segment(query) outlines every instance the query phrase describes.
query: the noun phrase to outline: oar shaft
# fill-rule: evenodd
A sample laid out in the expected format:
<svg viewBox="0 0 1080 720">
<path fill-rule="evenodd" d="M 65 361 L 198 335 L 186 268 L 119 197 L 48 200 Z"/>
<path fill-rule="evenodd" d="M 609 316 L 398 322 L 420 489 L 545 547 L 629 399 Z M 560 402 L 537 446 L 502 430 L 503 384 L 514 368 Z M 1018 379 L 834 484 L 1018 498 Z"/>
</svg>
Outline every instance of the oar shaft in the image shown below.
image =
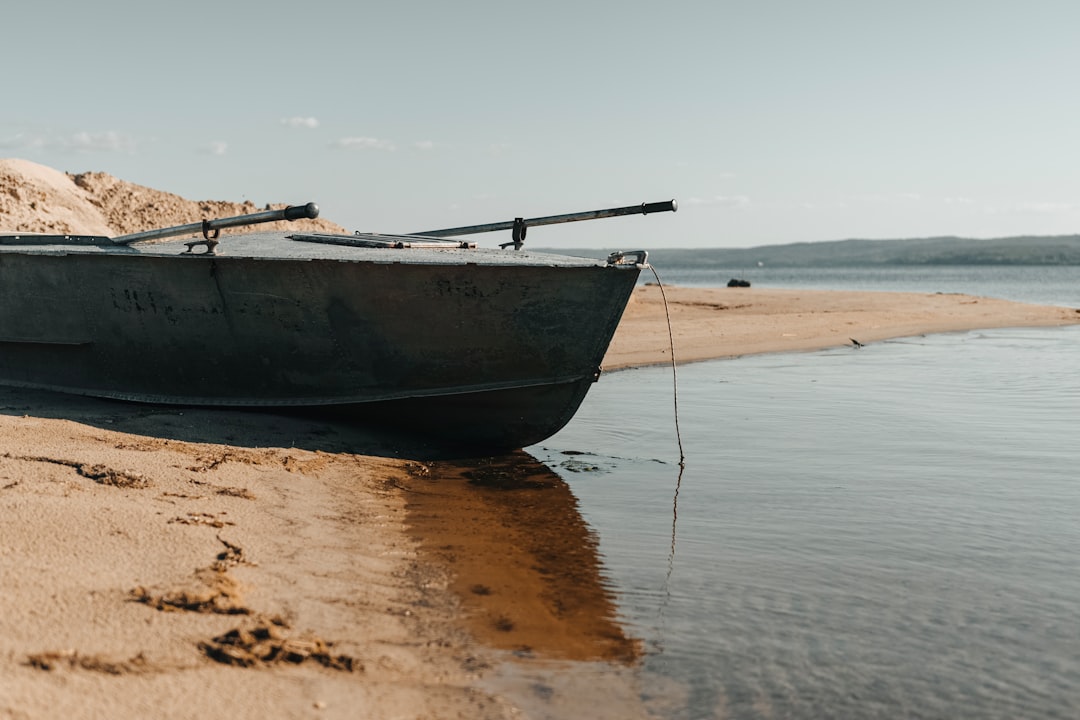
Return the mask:
<svg viewBox="0 0 1080 720">
<path fill-rule="evenodd" d="M 677 210 L 677 204 L 674 200 L 623 207 L 525 219 L 522 225 L 529 227 L 580 221 L 635 214 L 646 214 Z M 494 223 L 420 232 L 408 234 L 432 237 L 444 237 L 473 234 L 513 229 L 516 221 Z"/>
<path fill-rule="evenodd" d="M 273 210 L 238 216 L 210 220 L 113 237 L 112 242 L 124 245 L 139 241 L 172 237 L 202 232 L 284 220 L 291 221 L 299 219 L 315 219 L 319 213 L 318 205 L 312 202 L 300 206 L 291 206 L 278 210 Z"/>
</svg>

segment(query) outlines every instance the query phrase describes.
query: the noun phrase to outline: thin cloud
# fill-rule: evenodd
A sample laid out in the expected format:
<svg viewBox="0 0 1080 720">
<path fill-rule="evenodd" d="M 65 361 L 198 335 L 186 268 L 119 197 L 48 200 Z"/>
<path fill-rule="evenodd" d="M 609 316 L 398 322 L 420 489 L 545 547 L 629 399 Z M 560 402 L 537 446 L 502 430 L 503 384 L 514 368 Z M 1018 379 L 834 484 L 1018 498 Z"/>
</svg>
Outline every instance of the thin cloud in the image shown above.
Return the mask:
<svg viewBox="0 0 1080 720">
<path fill-rule="evenodd" d="M 1073 211 L 1076 206 L 1070 203 L 1036 201 L 1034 202 L 1024 202 L 1019 204 L 1016 209 L 1019 213 L 1034 214 L 1049 214 Z"/>
<path fill-rule="evenodd" d="M 829 201 L 825 202 L 815 201 L 804 201 L 797 204 L 800 208 L 811 211 L 822 211 L 843 210 L 849 207 L 847 203 L 842 201 Z"/>
<path fill-rule="evenodd" d="M 200 151 L 204 153 L 217 156 L 222 156 L 226 154 L 228 149 L 228 144 L 223 141 L 215 141 L 203 146 Z"/>
<path fill-rule="evenodd" d="M 989 205 L 984 208 L 985 213 L 991 215 L 1012 215 L 1016 214 L 1027 215 L 1045 215 L 1069 213 L 1076 211 L 1078 204 L 1047 201 L 1025 201 L 1002 206 Z"/>
<path fill-rule="evenodd" d="M 0 147 L 19 149 L 49 149 L 67 152 L 81 153 L 102 152 L 115 152 L 131 154 L 136 152 L 137 142 L 129 136 L 115 131 L 95 132 L 81 131 L 65 136 L 47 136 L 19 134 L 0 142 Z"/>
<path fill-rule="evenodd" d="M 112 152 L 135 153 L 136 143 L 131 137 L 112 131 L 93 133 L 84 131 L 60 140 L 59 144 L 61 148 L 81 153 L 98 152 Z"/>
<path fill-rule="evenodd" d="M 348 137 L 341 138 L 331 143 L 331 146 L 345 149 L 356 150 L 367 150 L 369 149 L 387 151 L 392 151 L 396 150 L 396 144 L 392 141 L 383 139 L 368 137 Z"/>
<path fill-rule="evenodd" d="M 435 148 L 435 142 L 428 140 L 424 140 L 420 141 L 415 141 L 412 146 L 416 149 L 424 151 L 429 151 Z"/>
<path fill-rule="evenodd" d="M 36 136 L 30 136 L 20 133 L 0 141 L 0 147 L 8 149 L 37 149 L 45 147 L 46 142 L 44 137 Z"/>
<path fill-rule="evenodd" d="M 313 129 L 319 127 L 319 122 L 317 118 L 313 117 L 293 116 L 295 117 L 283 118 L 280 120 L 281 124 L 291 127 Z"/>
<path fill-rule="evenodd" d="M 750 198 L 744 195 L 717 195 L 708 198 L 692 197 L 685 201 L 687 205 L 696 205 L 715 206 L 735 209 L 748 207 L 751 203 Z"/>
</svg>

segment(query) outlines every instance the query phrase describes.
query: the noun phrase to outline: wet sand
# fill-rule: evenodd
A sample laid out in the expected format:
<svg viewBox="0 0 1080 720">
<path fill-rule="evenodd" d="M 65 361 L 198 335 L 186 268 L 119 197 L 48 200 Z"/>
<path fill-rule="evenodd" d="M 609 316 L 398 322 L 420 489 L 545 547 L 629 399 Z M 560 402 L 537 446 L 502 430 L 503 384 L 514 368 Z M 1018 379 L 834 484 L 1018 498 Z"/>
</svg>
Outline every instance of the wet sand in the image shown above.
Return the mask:
<svg viewBox="0 0 1080 720">
<path fill-rule="evenodd" d="M 533 715 L 646 716 L 633 686 L 632 667 L 641 647 L 617 622 L 594 542 L 565 483 L 523 453 L 499 460 L 441 461 L 427 447 L 358 428 L 266 414 L 152 408 L 23 390 L 0 389 L 0 599 L 0 717 L 394 717 L 506 718 Z M 978 328 L 1080 324 L 1080 312 L 955 295 L 667 288 L 677 359 L 681 362 L 761 352 L 798 351 L 900 336 Z M 659 288 L 638 289 L 604 363 L 608 369 L 670 361 L 667 326 Z M 591 671 L 564 670 L 566 661 Z"/>
</svg>

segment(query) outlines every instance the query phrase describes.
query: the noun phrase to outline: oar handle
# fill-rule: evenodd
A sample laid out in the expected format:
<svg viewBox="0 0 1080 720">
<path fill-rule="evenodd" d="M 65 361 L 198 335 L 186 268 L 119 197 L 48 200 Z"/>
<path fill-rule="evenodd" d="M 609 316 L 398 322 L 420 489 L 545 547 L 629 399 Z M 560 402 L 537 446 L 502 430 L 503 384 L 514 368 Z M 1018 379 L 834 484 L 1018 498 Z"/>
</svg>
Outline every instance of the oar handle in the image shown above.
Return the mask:
<svg viewBox="0 0 1080 720">
<path fill-rule="evenodd" d="M 125 245 L 143 240 L 167 238 L 201 232 L 206 233 L 223 229 L 285 220 L 290 221 L 301 219 L 313 219 L 319 216 L 319 208 L 316 203 L 310 202 L 304 205 L 287 207 L 283 209 L 266 211 L 250 214 L 216 219 L 119 236 L 111 238 L 112 242 Z"/>
<path fill-rule="evenodd" d="M 408 234 L 432 237 L 446 237 L 504 230 L 579 221 L 635 214 L 647 214 L 677 210 L 677 204 L 675 200 L 647 203 L 623 207 L 525 219 L 510 221 L 421 232 Z"/>
<path fill-rule="evenodd" d="M 677 203 L 673 198 L 672 200 L 652 203 L 643 203 L 641 207 L 641 214 L 649 214 L 659 212 L 665 212 L 669 211 L 673 212 L 677 211 Z"/>
</svg>

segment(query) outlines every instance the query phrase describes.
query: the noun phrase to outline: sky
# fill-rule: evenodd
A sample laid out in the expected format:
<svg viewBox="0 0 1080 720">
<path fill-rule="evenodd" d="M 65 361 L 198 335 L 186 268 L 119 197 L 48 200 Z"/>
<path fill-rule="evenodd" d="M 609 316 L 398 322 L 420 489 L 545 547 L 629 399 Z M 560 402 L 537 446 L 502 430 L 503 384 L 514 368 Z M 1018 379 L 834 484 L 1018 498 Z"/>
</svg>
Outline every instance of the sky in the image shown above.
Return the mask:
<svg viewBox="0 0 1080 720">
<path fill-rule="evenodd" d="M 1080 231 L 1080 98 L 1074 84 L 1080 65 L 1080 2 L 1051 0 L 888 0 L 670 0 L 664 3 L 607 0 L 324 2 L 99 0 L 91 4 L 43 0 L 6 6 L 1 19 L 5 64 L 0 120 L 0 157 L 23 158 L 67 172 L 99 171 L 191 199 L 320 204 L 323 217 L 360 232 L 412 232 L 677 199 L 678 212 L 532 228 L 527 245 L 556 248 L 739 247 L 852 238 L 1074 234 Z M 510 239 L 493 233 L 473 238 L 486 247 Z"/>
</svg>

